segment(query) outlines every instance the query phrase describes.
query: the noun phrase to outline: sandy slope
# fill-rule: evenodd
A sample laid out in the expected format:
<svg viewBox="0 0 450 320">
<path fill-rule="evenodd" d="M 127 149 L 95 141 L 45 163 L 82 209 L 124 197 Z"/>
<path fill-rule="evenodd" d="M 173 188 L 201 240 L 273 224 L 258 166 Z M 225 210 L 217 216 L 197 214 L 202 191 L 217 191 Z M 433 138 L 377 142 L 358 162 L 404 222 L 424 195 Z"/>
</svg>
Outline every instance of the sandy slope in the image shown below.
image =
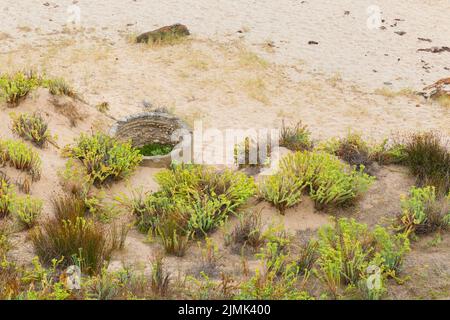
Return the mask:
<svg viewBox="0 0 450 320">
<path fill-rule="evenodd" d="M 310 127 L 314 138 L 319 139 L 346 134 L 349 129 L 362 131 L 365 136 L 379 141 L 392 133 L 434 129 L 450 136 L 450 110 L 408 93 L 396 94 L 397 90 L 408 88 L 419 91 L 423 86 L 450 74 L 450 53 L 437 54 L 417 52 L 419 48 L 434 46 L 450 46 L 449 2 L 445 0 L 380 0 L 376 2 L 383 12 L 385 30 L 369 30 L 366 24 L 368 7 L 374 1 L 358 0 L 306 0 L 255 1 L 233 0 L 148 1 L 140 0 L 79 0 L 78 4 L 81 9 L 81 27 L 74 31 L 65 27 L 69 1 L 26 0 L 18 1 L 0 0 L 0 72 L 32 67 L 51 75 L 65 77 L 87 101 L 89 105 L 79 105 L 90 116 L 76 128 L 70 128 L 67 119 L 54 115 L 48 93 L 40 92 L 23 103 L 16 111 L 30 111 L 36 108 L 46 111 L 52 133 L 57 134 L 61 145 L 68 143 L 81 132 L 101 127 L 106 130 L 115 118 L 143 111 L 142 100 L 150 101 L 154 106 L 164 106 L 191 124 L 196 120 L 203 120 L 204 127 L 229 128 L 256 128 L 279 127 L 283 118 L 292 123 L 301 120 Z M 413 181 L 402 168 L 388 167 L 381 170 L 379 179 L 369 193 L 354 210 L 359 219 L 372 225 L 397 213 L 399 194 L 406 193 Z M 281 222 L 292 232 L 314 229 L 328 222 L 329 216 L 315 211 L 311 203 L 306 199 L 301 205 L 290 210 L 282 218 L 266 204 L 262 203 L 264 223 Z M 193 33 L 191 40 L 169 47 L 151 47 L 132 44 L 126 39 L 129 35 L 176 22 L 185 23 Z M 40 154 L 45 158 L 43 180 L 33 185 L 33 195 L 47 199 L 60 190 L 55 172 L 65 165 L 56 148 L 51 147 Z M 145 237 L 133 231 L 128 238 L 125 250 L 117 254 L 111 268 L 137 261 L 147 266 L 156 246 L 145 243 Z M 154 191 L 157 187 L 152 177 L 157 170 L 140 168 L 129 180 L 115 185 L 108 192 L 113 195 L 130 190 L 130 186 L 143 185 L 145 189 Z M 14 254 L 18 261 L 28 263 L 33 253 L 24 233 L 15 235 L 18 245 Z M 183 270 L 198 262 L 199 252 L 194 244 L 186 259 L 171 258 L 169 265 Z M 11 137 L 8 113 L 12 110 L 0 105 L 0 137 Z M 448 267 L 448 237 L 432 258 L 444 256 L 443 263 Z M 108 101 L 111 107 L 107 118 L 95 110 L 94 105 Z M 427 260 L 426 249 L 420 248 L 410 260 Z M 233 255 L 229 267 L 239 271 L 240 256 Z M 223 241 L 223 234 L 211 235 L 219 241 Z M 431 43 L 418 40 L 419 37 L 432 39 Z M 435 273 L 437 280 L 442 273 L 440 267 Z M 309 45 L 307 41 L 317 41 L 319 45 Z M 402 37 L 394 31 L 407 32 Z"/>
<path fill-rule="evenodd" d="M 142 0 L 102 0 L 92 1 L 80 0 L 77 5 L 81 8 L 81 25 L 87 29 L 95 28 L 95 34 L 113 41 L 117 40 L 118 31 L 142 31 L 175 22 L 186 23 L 196 36 L 222 41 L 239 35 L 238 30 L 249 31 L 245 36 L 247 41 L 255 47 L 271 40 L 277 48 L 274 59 L 281 63 L 297 63 L 302 59 L 310 71 L 339 72 L 346 79 L 357 81 L 372 88 L 382 86 L 384 82 L 392 82 L 395 87 L 419 87 L 449 73 L 444 67 L 450 68 L 448 54 L 416 53 L 417 49 L 432 46 L 449 46 L 450 30 L 448 20 L 450 3 L 445 0 L 357 1 L 345 0 L 341 1 L 325 0 L 306 1 L 290 0 L 271 1 L 267 0 L 250 1 L 234 0 L 196 0 L 188 1 L 166 0 L 162 1 Z M 48 1 L 48 6 L 42 5 L 47 1 L 27 0 L 14 2 L 2 0 L 0 6 L 1 31 L 13 37 L 7 46 L 13 47 L 21 42 L 41 44 L 41 39 L 60 31 L 68 16 L 66 10 L 71 1 Z M 371 30 L 367 27 L 368 7 L 376 4 L 381 10 L 386 30 Z M 33 35 L 21 35 L 17 28 L 31 28 Z M 431 66 L 430 72 L 423 70 L 423 60 Z M 419 37 L 432 39 L 432 43 L 418 41 Z M 307 45 L 310 40 L 318 41 L 320 45 Z M 406 35 L 400 36 L 394 31 L 405 31 Z M 3 44 L 1 51 L 6 51 Z"/>
</svg>

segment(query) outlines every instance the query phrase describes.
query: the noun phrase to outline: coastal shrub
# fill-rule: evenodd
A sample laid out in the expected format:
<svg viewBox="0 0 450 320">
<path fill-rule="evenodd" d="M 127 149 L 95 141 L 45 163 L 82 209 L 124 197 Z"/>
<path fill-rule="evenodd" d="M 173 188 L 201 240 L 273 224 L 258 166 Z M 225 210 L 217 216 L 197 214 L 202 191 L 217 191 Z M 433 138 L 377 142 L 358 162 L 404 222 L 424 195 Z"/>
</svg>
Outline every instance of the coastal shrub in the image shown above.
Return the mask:
<svg viewBox="0 0 450 320">
<path fill-rule="evenodd" d="M 37 218 L 41 215 L 42 211 L 43 204 L 42 200 L 33 198 L 29 196 L 19 197 L 14 201 L 13 206 L 13 210 L 19 219 L 20 222 L 28 228 L 33 227 L 36 223 Z"/>
<path fill-rule="evenodd" d="M 78 217 L 74 220 L 65 220 L 51 219 L 41 225 L 32 235 L 32 240 L 36 253 L 44 263 L 51 264 L 53 259 L 62 260 L 61 267 L 67 267 L 74 264 L 80 266 L 82 271 L 90 274 L 99 272 L 106 261 L 109 260 L 113 248 L 109 239 L 109 235 L 105 229 L 100 225 L 82 217 Z"/>
<path fill-rule="evenodd" d="M 259 194 L 261 198 L 271 203 L 278 209 L 280 213 L 284 215 L 286 209 L 300 203 L 302 193 L 307 184 L 301 177 L 296 176 L 290 172 L 285 170 L 273 175 L 267 177 L 259 184 Z"/>
<path fill-rule="evenodd" d="M 35 73 L 31 71 L 22 71 L 12 74 L 6 74 L 0 75 L 0 96 L 9 106 L 14 107 L 18 105 L 30 92 L 41 85 L 42 79 Z"/>
<path fill-rule="evenodd" d="M 240 253 L 244 249 L 249 248 L 254 251 L 258 249 L 265 243 L 265 239 L 263 231 L 263 227 L 261 219 L 261 211 L 253 211 L 249 212 L 245 212 L 238 215 L 238 223 L 230 233 L 226 235 L 226 244 L 231 247 L 233 252 Z"/>
<path fill-rule="evenodd" d="M 449 192 L 450 188 L 450 153 L 441 136 L 433 132 L 427 132 L 423 133 L 416 133 L 409 136 L 404 139 L 403 144 L 404 159 L 402 163 L 409 167 L 412 174 L 417 177 L 417 182 L 419 186 L 435 186 L 438 193 L 445 194 Z"/>
<path fill-rule="evenodd" d="M 298 267 L 299 273 L 303 274 L 307 274 L 312 269 L 318 258 L 318 242 L 314 240 L 309 240 L 297 246 L 297 253 L 294 257 L 294 261 L 297 267 Z"/>
<path fill-rule="evenodd" d="M 12 140 L 0 141 L 0 158 L 2 163 L 9 163 L 13 167 L 19 170 L 28 172 L 35 181 L 40 179 L 41 171 L 41 160 L 37 152 L 36 152 L 30 147 L 26 144 L 20 141 Z"/>
<path fill-rule="evenodd" d="M 191 233 L 188 229 L 186 225 L 186 217 L 181 212 L 174 211 L 162 219 L 156 228 L 156 233 L 159 237 L 164 248 L 166 253 L 180 257 L 184 256 L 188 247 L 189 241 L 191 238 Z"/>
<path fill-rule="evenodd" d="M 293 151 L 297 151 L 310 150 L 312 149 L 313 144 L 311 140 L 311 132 L 309 131 L 307 126 L 299 122 L 294 126 L 285 126 L 284 120 L 280 134 L 280 146 L 285 147 Z"/>
<path fill-rule="evenodd" d="M 358 170 L 362 166 L 365 168 L 369 167 L 372 163 L 376 154 L 374 154 L 376 147 L 371 146 L 363 139 L 359 133 L 353 132 L 349 132 L 344 138 L 333 138 L 318 145 L 316 149 L 318 151 L 323 151 L 335 155 L 349 164 L 355 166 Z"/>
<path fill-rule="evenodd" d="M 96 108 L 97 110 L 102 113 L 106 113 L 108 110 L 109 112 L 110 106 L 108 102 L 102 102 L 98 104 L 97 103 Z"/>
<path fill-rule="evenodd" d="M 64 95 L 73 98 L 78 98 L 78 96 L 74 89 L 67 83 L 65 79 L 61 78 L 56 78 L 52 79 L 48 79 L 44 81 L 43 86 L 47 88 L 52 95 Z"/>
<path fill-rule="evenodd" d="M 437 196 L 435 187 L 431 186 L 420 188 L 412 187 L 407 197 L 403 197 L 401 201 L 402 213 L 398 221 L 398 226 L 401 231 L 409 233 L 424 234 L 447 228 L 450 226 L 450 198 L 446 197 L 442 197 L 441 199 Z"/>
<path fill-rule="evenodd" d="M 384 279 L 400 268 L 404 254 L 409 251 L 409 241 L 405 235 L 390 235 L 383 227 L 378 227 L 371 232 L 365 224 L 361 224 L 352 219 L 341 218 L 337 220 L 335 226 L 324 226 L 319 231 L 318 248 L 319 256 L 315 273 L 319 279 L 327 288 L 334 298 L 339 298 L 342 286 L 349 288 L 359 288 L 367 289 L 366 284 L 371 274 L 378 273 L 378 285 L 373 287 L 369 293 L 372 298 L 380 298 L 385 291 Z"/>
<path fill-rule="evenodd" d="M 295 263 L 288 262 L 288 255 L 284 250 L 280 250 L 279 243 L 275 242 L 269 241 L 257 256 L 261 263 L 261 267 L 256 269 L 254 275 L 249 279 L 242 282 L 239 286 L 239 292 L 235 298 L 237 299 L 250 300 L 254 299 L 259 300 L 311 300 L 313 298 L 299 287 L 300 278 L 299 269 Z"/>
<path fill-rule="evenodd" d="M 102 184 L 110 180 L 114 180 L 123 178 L 127 176 L 138 166 L 142 159 L 142 156 L 137 149 L 133 148 L 131 143 L 123 143 L 102 133 L 100 133 L 90 136 L 83 134 L 76 141 L 75 145 L 67 147 L 67 155 L 82 162 L 92 182 L 96 184 Z"/>
<path fill-rule="evenodd" d="M 357 198 L 367 191 L 374 179 L 363 172 L 364 168 L 357 169 L 344 164 L 336 157 L 327 153 L 321 152 L 312 152 L 304 151 L 288 155 L 280 161 L 280 171 L 275 175 L 279 177 L 270 178 L 269 184 L 263 182 L 260 187 L 265 194 L 282 195 L 279 190 L 288 190 L 288 187 L 281 187 L 279 183 L 284 182 L 282 176 L 286 176 L 297 181 L 298 185 L 306 186 L 310 196 L 315 202 L 317 206 L 321 207 L 331 205 L 333 206 L 351 204 Z M 268 197 L 274 204 L 274 200 L 278 203 L 286 198 L 276 197 Z M 284 194 L 291 195 L 289 204 L 294 202 L 295 198 L 289 192 Z M 301 194 L 297 192 L 296 196 Z"/>
<path fill-rule="evenodd" d="M 143 232 L 150 232 L 159 236 L 167 252 L 176 255 L 184 255 L 189 239 L 196 236 L 204 236 L 210 231 L 223 224 L 229 215 L 237 213 L 237 209 L 246 202 L 248 198 L 254 194 L 255 188 L 253 180 L 242 173 L 235 173 L 228 170 L 217 172 L 212 168 L 195 165 L 174 165 L 171 169 L 163 170 L 156 175 L 156 180 L 160 186 L 160 191 L 149 195 L 136 194 L 132 199 L 121 200 L 136 216 L 139 229 Z"/>
<path fill-rule="evenodd" d="M 18 114 L 20 115 L 11 114 L 12 122 L 12 128 L 13 132 L 23 138 L 28 140 L 32 142 L 39 147 L 43 147 L 52 139 L 50 133 L 48 129 L 48 125 L 39 113 L 35 113 L 31 115 L 27 114 Z"/>
<path fill-rule="evenodd" d="M 86 168 L 82 164 L 77 161 L 73 159 L 69 159 L 66 163 L 64 169 L 58 171 L 58 175 L 61 184 L 65 191 L 76 196 L 83 196 L 89 191 L 92 186 L 92 182 Z"/>
<path fill-rule="evenodd" d="M 4 218 L 10 215 L 13 209 L 13 205 L 15 198 L 15 193 L 13 188 L 8 182 L 8 181 L 0 177 L 0 218 Z"/>
<path fill-rule="evenodd" d="M 156 175 L 156 179 L 160 186 L 161 192 L 156 195 L 159 197 L 166 197 L 171 198 L 174 203 L 178 203 L 178 207 L 183 207 L 188 219 L 188 228 L 196 234 L 204 234 L 222 224 L 228 215 L 233 213 L 253 195 L 255 191 L 255 187 L 253 179 L 248 177 L 242 173 L 225 170 L 221 172 L 217 172 L 213 168 L 196 165 L 176 165 L 172 169 L 162 171 Z"/>
</svg>

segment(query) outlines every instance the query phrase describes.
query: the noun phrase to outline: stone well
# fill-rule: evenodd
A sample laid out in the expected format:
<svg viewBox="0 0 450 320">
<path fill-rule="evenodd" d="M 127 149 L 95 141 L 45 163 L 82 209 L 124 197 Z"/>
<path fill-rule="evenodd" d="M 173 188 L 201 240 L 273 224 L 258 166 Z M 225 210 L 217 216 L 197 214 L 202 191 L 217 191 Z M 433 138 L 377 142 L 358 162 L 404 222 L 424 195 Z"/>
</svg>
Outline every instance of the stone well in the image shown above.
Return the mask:
<svg viewBox="0 0 450 320">
<path fill-rule="evenodd" d="M 145 145 L 153 143 L 170 144 L 175 147 L 171 151 L 181 155 L 182 149 L 182 135 L 174 134 L 180 130 L 187 132 L 192 132 L 185 123 L 175 116 L 164 112 L 156 112 L 145 112 L 125 117 L 114 124 L 110 131 L 110 135 L 122 141 L 131 141 L 134 147 L 141 147 Z M 157 156 L 144 156 L 141 165 L 149 167 L 166 167 L 170 165 L 172 161 L 171 152 L 170 154 Z"/>
</svg>

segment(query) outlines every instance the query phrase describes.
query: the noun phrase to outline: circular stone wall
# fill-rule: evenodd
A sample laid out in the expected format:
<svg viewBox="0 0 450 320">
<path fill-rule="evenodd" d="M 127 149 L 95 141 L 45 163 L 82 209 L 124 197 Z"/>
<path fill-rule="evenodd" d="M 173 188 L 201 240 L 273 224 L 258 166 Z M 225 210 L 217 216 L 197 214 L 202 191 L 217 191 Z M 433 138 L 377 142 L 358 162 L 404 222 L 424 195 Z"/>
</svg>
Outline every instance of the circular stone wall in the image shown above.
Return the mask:
<svg viewBox="0 0 450 320">
<path fill-rule="evenodd" d="M 126 117 L 118 121 L 110 130 L 110 135 L 122 141 L 130 141 L 134 147 L 141 147 L 145 145 L 154 143 L 169 144 L 174 147 L 172 152 L 176 152 L 181 154 L 182 135 L 174 141 L 174 137 L 173 133 L 178 130 L 182 130 L 186 132 L 191 132 L 188 126 L 178 118 L 172 115 L 162 112 L 145 112 Z M 156 156 L 143 156 L 142 166 L 155 167 L 166 167 L 170 165 L 172 161 L 170 153 L 166 155 Z"/>
</svg>

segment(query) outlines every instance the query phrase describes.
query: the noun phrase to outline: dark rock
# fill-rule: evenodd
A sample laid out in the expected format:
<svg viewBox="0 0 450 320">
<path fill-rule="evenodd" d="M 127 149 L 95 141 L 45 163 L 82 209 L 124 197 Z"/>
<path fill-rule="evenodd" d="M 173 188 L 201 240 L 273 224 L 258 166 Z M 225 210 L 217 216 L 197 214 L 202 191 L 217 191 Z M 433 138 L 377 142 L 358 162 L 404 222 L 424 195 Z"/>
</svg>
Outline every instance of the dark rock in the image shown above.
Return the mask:
<svg viewBox="0 0 450 320">
<path fill-rule="evenodd" d="M 162 27 L 153 31 L 147 32 L 140 35 L 136 38 L 136 43 L 154 43 L 163 41 L 167 39 L 184 37 L 190 35 L 188 28 L 184 25 L 180 24 L 174 24 L 174 25 Z"/>
<path fill-rule="evenodd" d="M 405 35 L 407 33 L 403 31 L 396 31 L 395 33 L 401 36 Z"/>
<path fill-rule="evenodd" d="M 319 43 L 315 41 L 309 41 L 308 44 L 311 45 L 318 45 Z"/>
</svg>

